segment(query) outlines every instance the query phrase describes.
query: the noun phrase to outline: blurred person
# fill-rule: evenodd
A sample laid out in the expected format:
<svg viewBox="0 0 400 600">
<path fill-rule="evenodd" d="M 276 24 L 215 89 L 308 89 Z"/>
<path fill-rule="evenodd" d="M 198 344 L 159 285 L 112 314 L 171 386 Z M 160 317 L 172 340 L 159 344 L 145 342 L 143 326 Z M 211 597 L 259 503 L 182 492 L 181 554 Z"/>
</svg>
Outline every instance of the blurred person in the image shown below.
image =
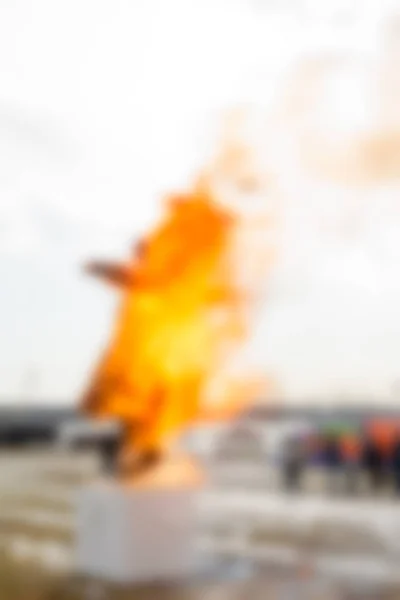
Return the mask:
<svg viewBox="0 0 400 600">
<path fill-rule="evenodd" d="M 400 496 L 400 431 L 397 431 L 391 447 L 390 452 L 389 460 L 390 464 L 391 476 L 396 496 Z"/>
<path fill-rule="evenodd" d="M 344 483 L 345 489 L 348 494 L 353 495 L 357 493 L 359 489 L 360 475 L 361 468 L 360 467 L 360 441 L 356 435 L 352 434 L 348 435 L 344 435 L 341 444 L 343 453 L 344 467 Z"/>
<path fill-rule="evenodd" d="M 339 437 L 335 434 L 328 434 L 325 438 L 324 442 L 323 457 L 327 475 L 326 490 L 329 494 L 337 495 L 340 489 L 340 480 L 343 473 L 344 459 Z"/>
<path fill-rule="evenodd" d="M 284 445 L 282 459 L 282 466 L 284 489 L 291 493 L 299 491 L 302 487 L 304 471 L 306 464 L 306 455 L 303 440 L 295 436 L 293 436 L 288 439 Z"/>
<path fill-rule="evenodd" d="M 367 478 L 369 490 L 375 493 L 380 492 L 385 482 L 385 463 L 384 454 L 378 443 L 371 437 L 366 436 L 364 439 L 361 452 L 361 465 Z"/>
<path fill-rule="evenodd" d="M 110 476 L 115 476 L 118 470 L 118 460 L 123 436 L 121 430 L 110 433 L 102 438 L 98 445 L 102 469 L 104 474 Z"/>
</svg>

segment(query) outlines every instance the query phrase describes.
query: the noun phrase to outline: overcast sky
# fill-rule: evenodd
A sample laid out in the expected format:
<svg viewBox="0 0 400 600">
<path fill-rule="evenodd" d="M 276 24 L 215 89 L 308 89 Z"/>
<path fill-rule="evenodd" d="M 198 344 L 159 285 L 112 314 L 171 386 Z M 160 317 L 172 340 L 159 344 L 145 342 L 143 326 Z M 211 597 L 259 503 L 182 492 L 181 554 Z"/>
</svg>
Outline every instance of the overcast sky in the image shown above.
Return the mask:
<svg viewBox="0 0 400 600">
<path fill-rule="evenodd" d="M 91 256 L 122 257 L 132 239 L 150 226 L 158 214 L 162 193 L 185 184 L 203 161 L 212 125 L 225 106 L 255 98 L 263 103 L 304 40 L 289 18 L 283 31 L 282 15 L 264 7 L 268 3 L 231 0 L 86 0 L 3 0 L 0 6 L 0 396 L 9 402 L 32 384 L 36 396 L 46 400 L 74 402 L 108 332 L 117 300 L 110 291 L 82 277 L 79 264 Z M 271 282 L 268 299 L 251 349 L 259 365 L 276 377 L 289 401 L 339 393 L 389 395 L 393 381 L 400 376 L 400 230 L 395 183 L 380 197 L 380 186 L 367 189 L 373 200 L 359 210 L 361 192 L 310 184 L 296 195 L 297 174 L 290 170 L 280 176 L 287 184 L 280 253 Z M 353 113 L 360 113 L 357 101 Z"/>
</svg>

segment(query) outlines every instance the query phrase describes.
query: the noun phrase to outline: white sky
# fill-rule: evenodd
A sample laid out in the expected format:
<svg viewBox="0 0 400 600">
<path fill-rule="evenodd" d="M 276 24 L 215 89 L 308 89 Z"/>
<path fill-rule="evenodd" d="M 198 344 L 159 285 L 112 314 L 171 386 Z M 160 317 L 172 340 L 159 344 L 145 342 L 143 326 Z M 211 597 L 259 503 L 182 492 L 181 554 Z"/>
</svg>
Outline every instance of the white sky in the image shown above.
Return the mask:
<svg viewBox="0 0 400 600">
<path fill-rule="evenodd" d="M 10 401 L 32 382 L 38 396 L 49 401 L 75 399 L 109 329 L 115 300 L 110 292 L 86 280 L 79 272 L 80 261 L 92 256 L 122 256 L 132 239 L 151 224 L 157 213 L 161 193 L 182 185 L 201 163 L 206 150 L 210 125 L 227 105 L 244 100 L 266 102 L 297 48 L 337 44 L 337 37 L 313 25 L 314 37 L 295 26 L 296 10 L 290 9 L 284 25 L 282 14 L 263 8 L 260 0 L 104 0 L 4 0 L 0 5 L 0 397 Z M 400 289 L 398 262 L 400 255 L 400 217 L 396 208 L 397 190 L 368 189 L 368 207 L 358 211 L 361 193 L 304 183 L 298 195 L 299 173 L 279 172 L 287 192 L 281 250 L 266 306 L 253 347 L 257 362 L 276 376 L 289 400 L 340 393 L 386 395 L 400 374 Z M 356 42 L 362 48 L 372 39 L 367 18 Z M 342 235 L 343 223 L 357 224 L 347 237 Z M 297 2 L 279 2 L 280 10 Z M 355 102 L 354 114 L 358 116 L 360 103 Z"/>
</svg>

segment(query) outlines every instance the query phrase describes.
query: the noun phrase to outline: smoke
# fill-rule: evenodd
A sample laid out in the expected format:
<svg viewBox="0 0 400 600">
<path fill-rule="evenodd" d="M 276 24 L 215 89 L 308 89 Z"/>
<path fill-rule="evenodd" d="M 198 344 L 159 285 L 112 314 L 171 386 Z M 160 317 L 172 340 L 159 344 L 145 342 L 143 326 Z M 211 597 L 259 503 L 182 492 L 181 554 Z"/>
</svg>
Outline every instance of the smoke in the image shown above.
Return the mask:
<svg viewBox="0 0 400 600">
<path fill-rule="evenodd" d="M 243 105 L 230 118 L 223 137 L 215 187 L 247 215 L 273 215 L 275 226 L 272 242 L 277 256 L 273 281 L 267 283 L 263 307 L 248 354 L 248 361 L 269 367 L 277 376 L 288 397 L 301 399 L 346 393 L 353 396 L 386 394 L 398 373 L 397 358 L 400 349 L 398 305 L 400 294 L 398 268 L 400 253 L 400 135 L 399 14 L 394 7 L 368 3 L 364 13 L 342 21 L 335 14 L 319 16 L 317 31 L 313 33 L 303 17 L 279 14 L 279 21 L 292 33 L 290 53 L 276 57 L 275 68 L 272 59 L 265 61 L 264 75 L 259 67 L 255 83 L 249 80 Z"/>
</svg>

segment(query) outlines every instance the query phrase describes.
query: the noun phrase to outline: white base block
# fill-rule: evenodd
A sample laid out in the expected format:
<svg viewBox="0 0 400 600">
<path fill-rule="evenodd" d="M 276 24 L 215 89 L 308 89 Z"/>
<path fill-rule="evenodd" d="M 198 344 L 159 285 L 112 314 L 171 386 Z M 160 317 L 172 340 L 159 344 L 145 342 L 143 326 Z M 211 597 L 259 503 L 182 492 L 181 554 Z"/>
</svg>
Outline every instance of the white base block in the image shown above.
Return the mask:
<svg viewBox="0 0 400 600">
<path fill-rule="evenodd" d="M 76 562 L 77 571 L 83 575 L 97 577 L 116 582 L 127 583 L 161 580 L 181 579 L 193 575 L 198 565 L 195 540 L 196 536 L 196 519 L 197 490 L 191 487 L 147 488 L 140 489 L 111 481 L 94 484 L 81 491 L 78 503 Z"/>
</svg>

